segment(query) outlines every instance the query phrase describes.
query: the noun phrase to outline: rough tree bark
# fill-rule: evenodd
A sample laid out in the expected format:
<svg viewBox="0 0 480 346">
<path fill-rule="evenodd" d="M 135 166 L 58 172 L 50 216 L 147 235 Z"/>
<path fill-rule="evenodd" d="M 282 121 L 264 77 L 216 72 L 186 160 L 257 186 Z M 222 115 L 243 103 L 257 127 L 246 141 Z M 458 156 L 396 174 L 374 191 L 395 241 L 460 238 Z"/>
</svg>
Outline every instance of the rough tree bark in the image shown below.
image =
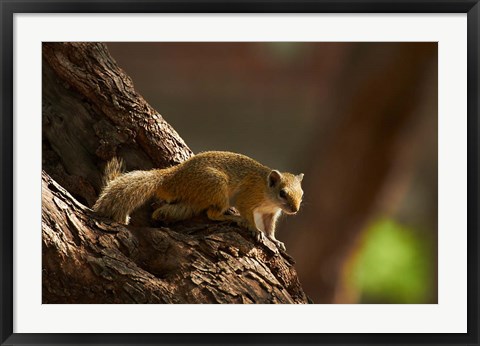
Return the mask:
<svg viewBox="0 0 480 346">
<path fill-rule="evenodd" d="M 212 223 L 202 217 L 167 227 L 152 224 L 149 217 L 151 202 L 132 217 L 132 225 L 125 226 L 97 217 L 88 207 L 93 204 L 101 187 L 101 172 L 105 162 L 117 155 L 125 160 L 128 170 L 167 166 L 179 163 L 193 154 L 172 127 L 135 92 L 132 81 L 117 65 L 103 44 L 79 43 L 43 43 L 43 119 L 42 230 L 43 234 L 42 287 L 43 303 L 308 303 L 307 298 L 300 285 L 291 257 L 269 241 L 258 243 L 243 229 L 227 223 Z"/>
</svg>

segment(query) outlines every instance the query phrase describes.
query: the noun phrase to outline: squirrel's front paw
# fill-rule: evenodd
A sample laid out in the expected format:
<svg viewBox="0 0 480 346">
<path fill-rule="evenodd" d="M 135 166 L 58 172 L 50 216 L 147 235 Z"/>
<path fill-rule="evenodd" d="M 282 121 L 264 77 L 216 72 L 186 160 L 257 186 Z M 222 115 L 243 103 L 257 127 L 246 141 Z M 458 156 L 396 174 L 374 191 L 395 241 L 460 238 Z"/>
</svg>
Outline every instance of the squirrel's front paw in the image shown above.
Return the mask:
<svg viewBox="0 0 480 346">
<path fill-rule="evenodd" d="M 280 241 L 276 240 L 275 243 L 277 246 L 279 248 L 284 251 L 286 251 L 286 248 L 284 243 Z"/>
<path fill-rule="evenodd" d="M 255 239 L 255 240 L 259 242 L 263 242 L 265 240 L 265 236 L 264 233 L 258 230 L 252 230 L 251 229 L 252 235 Z"/>
<path fill-rule="evenodd" d="M 278 248 L 284 251 L 286 251 L 286 248 L 284 243 L 274 238 L 268 238 L 274 243 L 275 243 Z"/>
</svg>

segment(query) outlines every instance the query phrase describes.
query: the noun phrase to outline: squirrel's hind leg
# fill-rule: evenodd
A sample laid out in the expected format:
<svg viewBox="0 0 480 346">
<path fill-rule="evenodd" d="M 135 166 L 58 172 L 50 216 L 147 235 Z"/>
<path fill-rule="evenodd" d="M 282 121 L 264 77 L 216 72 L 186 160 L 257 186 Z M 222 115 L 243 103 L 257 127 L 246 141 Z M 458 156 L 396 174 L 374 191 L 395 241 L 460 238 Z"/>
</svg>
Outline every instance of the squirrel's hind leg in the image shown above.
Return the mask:
<svg viewBox="0 0 480 346">
<path fill-rule="evenodd" d="M 163 205 L 158 208 L 153 212 L 152 217 L 155 220 L 159 220 L 169 222 L 173 222 L 186 220 L 191 218 L 197 214 L 194 209 L 190 206 L 186 204 L 182 203 L 176 203 L 174 204 L 167 204 Z"/>
<path fill-rule="evenodd" d="M 225 208 L 225 210 L 222 210 L 222 208 L 214 207 L 216 206 L 212 206 L 207 209 L 207 216 L 210 220 L 217 221 L 231 221 L 239 225 L 243 226 L 243 219 L 239 216 L 237 215 L 227 214 L 228 208 Z"/>
<path fill-rule="evenodd" d="M 215 191 L 209 194 L 209 199 L 208 206 L 206 210 L 207 217 L 211 220 L 216 221 L 230 221 L 242 226 L 243 218 L 237 215 L 232 215 L 230 208 L 228 189 L 226 178 L 222 178 L 222 175 L 217 172 L 211 176 L 209 177 L 212 186 L 215 186 Z"/>
</svg>

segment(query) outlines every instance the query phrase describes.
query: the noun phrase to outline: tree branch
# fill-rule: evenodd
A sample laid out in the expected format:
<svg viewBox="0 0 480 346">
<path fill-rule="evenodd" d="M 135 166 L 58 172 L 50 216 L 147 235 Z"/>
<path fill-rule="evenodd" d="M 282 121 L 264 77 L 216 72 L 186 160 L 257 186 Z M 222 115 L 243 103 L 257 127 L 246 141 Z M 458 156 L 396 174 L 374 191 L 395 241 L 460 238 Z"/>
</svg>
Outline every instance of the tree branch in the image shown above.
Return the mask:
<svg viewBox="0 0 480 346">
<path fill-rule="evenodd" d="M 154 228 L 125 226 L 97 218 L 90 209 L 78 202 L 43 171 L 42 179 L 43 285 L 42 289 L 43 303 L 306 303 L 307 299 L 301 288 L 293 266 L 293 260 L 285 253 L 279 253 L 275 245 L 269 240 L 261 244 L 256 243 L 247 231 L 232 225 L 221 223 L 191 221 L 168 228 L 164 227 Z"/>
</svg>

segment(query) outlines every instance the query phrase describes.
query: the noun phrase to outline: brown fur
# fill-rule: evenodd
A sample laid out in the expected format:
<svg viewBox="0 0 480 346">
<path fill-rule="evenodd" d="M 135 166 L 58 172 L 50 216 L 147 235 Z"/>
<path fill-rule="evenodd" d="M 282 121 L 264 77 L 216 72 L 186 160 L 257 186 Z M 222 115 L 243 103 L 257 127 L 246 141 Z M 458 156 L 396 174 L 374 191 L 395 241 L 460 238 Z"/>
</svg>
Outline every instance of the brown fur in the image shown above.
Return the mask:
<svg viewBox="0 0 480 346">
<path fill-rule="evenodd" d="M 124 172 L 125 166 L 123 160 L 119 159 L 115 157 L 107 163 L 106 167 L 105 167 L 103 179 L 103 184 L 104 186 L 108 185 L 108 183 L 112 181 L 122 174 L 123 170 Z"/>
<path fill-rule="evenodd" d="M 227 152 L 203 152 L 176 166 L 165 169 L 159 169 L 148 171 L 136 171 L 120 174 L 120 165 L 118 160 L 106 166 L 112 168 L 107 172 L 113 179 L 108 181 L 93 209 L 101 215 L 109 217 L 118 222 L 127 223 L 130 213 L 154 196 L 166 202 L 153 213 L 152 218 L 172 221 L 184 220 L 205 212 L 210 219 L 219 221 L 228 220 L 233 221 L 255 232 L 260 231 L 276 242 L 280 246 L 284 246 L 274 238 L 276 220 L 283 210 L 286 214 L 295 214 L 299 209 L 303 194 L 301 183 L 303 176 L 275 171 L 244 155 Z M 234 206 L 241 215 L 226 215 L 227 210 Z M 279 195 L 282 189 L 284 198 Z"/>
</svg>

